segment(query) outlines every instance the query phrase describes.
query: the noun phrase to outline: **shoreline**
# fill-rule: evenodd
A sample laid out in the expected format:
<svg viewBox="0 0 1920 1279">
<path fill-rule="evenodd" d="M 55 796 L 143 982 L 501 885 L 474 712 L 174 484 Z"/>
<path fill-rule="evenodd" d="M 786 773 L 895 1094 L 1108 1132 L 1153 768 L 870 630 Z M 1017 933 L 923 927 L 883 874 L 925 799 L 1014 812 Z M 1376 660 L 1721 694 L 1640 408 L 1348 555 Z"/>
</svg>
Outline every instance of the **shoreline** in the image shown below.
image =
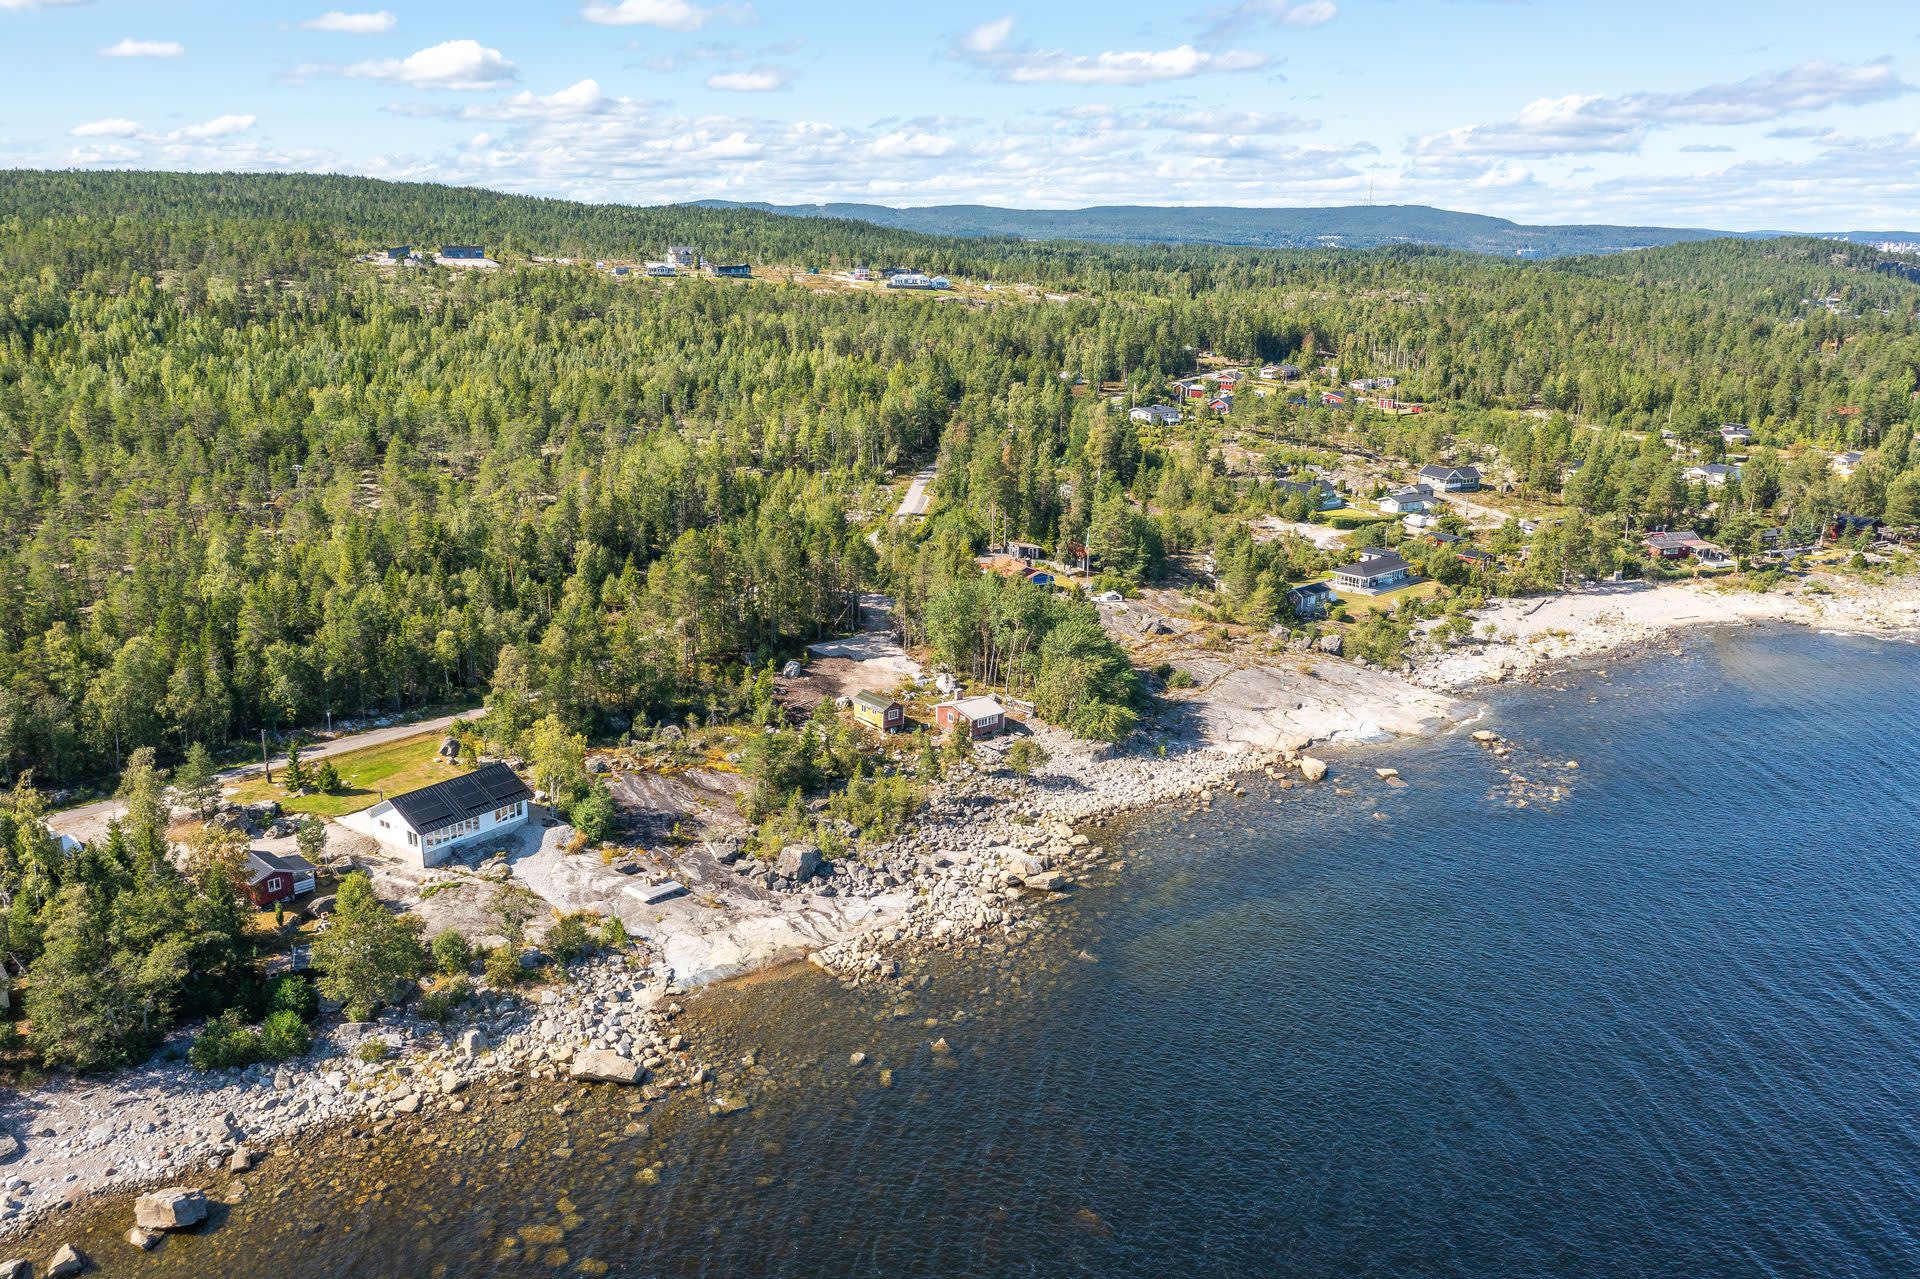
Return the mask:
<svg viewBox="0 0 1920 1279">
<path fill-rule="evenodd" d="M 645 1068 L 639 1092 L 652 1101 L 675 1089 L 713 1089 L 711 1075 L 672 1027 L 684 994 L 807 959 L 845 982 L 882 983 L 898 977 L 901 954 L 974 944 L 991 935 L 1018 936 L 1042 925 L 1035 907 L 1109 854 L 1078 828 L 1170 803 L 1204 814 L 1214 793 L 1259 770 L 1290 785 L 1311 785 L 1325 767 L 1305 749 L 1465 731 L 1485 713 L 1471 692 L 1663 641 L 1691 627 L 1786 622 L 1889 639 L 1920 628 L 1920 580 L 1816 594 L 1733 592 L 1691 585 L 1635 586 L 1497 603 L 1477 616 L 1496 625 L 1496 639 L 1424 656 L 1403 676 L 1340 661 L 1304 660 L 1291 667 L 1243 663 L 1199 650 L 1182 657 L 1200 687 L 1171 701 L 1143 739 L 1109 752 L 1041 727 L 1035 734 L 1053 758 L 1029 780 L 980 767 L 939 788 L 911 833 L 864 852 L 861 860 L 914 869 L 899 888 L 796 909 L 781 930 L 762 927 L 755 937 L 667 937 L 618 957 L 600 955 L 576 964 L 564 985 L 500 994 L 483 990 L 447 1024 L 428 1023 L 409 1010 L 390 1010 L 368 1025 L 325 1024 L 312 1053 L 300 1062 L 204 1075 L 160 1057 L 102 1079 L 61 1079 L 0 1104 L 0 1128 L 26 1147 L 0 1166 L 8 1209 L 0 1217 L 0 1240 L 23 1234 L 84 1203 L 257 1159 L 267 1145 L 335 1124 L 388 1125 L 432 1109 L 465 1113 L 470 1085 L 501 1077 L 567 1080 L 586 1053 L 611 1053 Z M 398 1041 L 396 1055 L 375 1065 L 354 1054 L 369 1037 Z"/>
</svg>

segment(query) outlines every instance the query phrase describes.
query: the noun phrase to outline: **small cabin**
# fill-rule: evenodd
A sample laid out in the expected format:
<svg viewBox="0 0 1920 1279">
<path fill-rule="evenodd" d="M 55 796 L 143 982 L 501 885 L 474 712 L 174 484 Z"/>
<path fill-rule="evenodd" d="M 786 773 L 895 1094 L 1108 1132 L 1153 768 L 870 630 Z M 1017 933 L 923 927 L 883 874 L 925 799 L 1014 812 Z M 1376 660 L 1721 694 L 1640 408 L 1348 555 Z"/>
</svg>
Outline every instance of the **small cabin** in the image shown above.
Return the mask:
<svg viewBox="0 0 1920 1279">
<path fill-rule="evenodd" d="M 942 732 L 948 732 L 957 724 L 965 724 L 971 737 L 977 739 L 995 736 L 1004 730 L 1005 710 L 995 698 L 982 696 L 956 699 L 939 703 L 934 708 L 936 727 Z"/>
<path fill-rule="evenodd" d="M 904 725 L 905 720 L 904 707 L 898 701 L 872 691 L 862 691 L 855 694 L 851 700 L 852 711 L 856 719 L 882 732 L 898 732 Z"/>
</svg>

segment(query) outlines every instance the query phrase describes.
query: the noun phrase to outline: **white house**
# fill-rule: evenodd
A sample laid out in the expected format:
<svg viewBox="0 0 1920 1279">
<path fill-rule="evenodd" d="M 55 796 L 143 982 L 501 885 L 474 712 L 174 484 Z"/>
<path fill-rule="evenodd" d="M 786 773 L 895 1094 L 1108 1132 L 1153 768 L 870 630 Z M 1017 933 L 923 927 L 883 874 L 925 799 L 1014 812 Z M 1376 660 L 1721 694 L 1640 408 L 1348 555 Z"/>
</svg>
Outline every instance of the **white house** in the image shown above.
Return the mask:
<svg viewBox="0 0 1920 1279">
<path fill-rule="evenodd" d="M 1129 411 L 1129 420 L 1155 425 L 1177 425 L 1181 420 L 1181 411 L 1176 407 L 1160 404 L 1135 407 Z"/>
<path fill-rule="evenodd" d="M 1717 487 L 1723 486 L 1731 479 L 1737 479 L 1741 472 L 1740 466 L 1715 463 L 1691 466 L 1684 471 L 1683 475 L 1687 482 Z"/>
<path fill-rule="evenodd" d="M 1851 477 L 1864 460 L 1864 454 L 1857 451 L 1847 451 L 1832 456 L 1829 463 L 1831 470 L 1842 477 Z"/>
<path fill-rule="evenodd" d="M 1342 588 L 1365 592 L 1377 592 L 1394 588 L 1410 581 L 1413 575 L 1411 566 L 1397 552 L 1374 548 L 1363 551 L 1358 562 L 1336 568 L 1332 572 L 1334 582 Z"/>
<path fill-rule="evenodd" d="M 1382 513 L 1400 515 L 1412 513 L 1424 514 L 1432 510 L 1435 504 L 1433 490 L 1423 483 L 1380 497 L 1378 504 Z"/>
<path fill-rule="evenodd" d="M 448 860 L 458 847 L 489 836 L 498 836 L 526 824 L 533 793 L 505 764 L 498 763 L 384 800 L 372 808 L 337 819 L 341 825 L 373 838 L 391 852 L 431 868 Z"/>
<path fill-rule="evenodd" d="M 1452 467 L 1439 464 L 1430 464 L 1421 468 L 1418 478 L 1422 485 L 1439 492 L 1469 492 L 1479 490 L 1482 477 L 1476 467 L 1469 466 Z"/>
</svg>

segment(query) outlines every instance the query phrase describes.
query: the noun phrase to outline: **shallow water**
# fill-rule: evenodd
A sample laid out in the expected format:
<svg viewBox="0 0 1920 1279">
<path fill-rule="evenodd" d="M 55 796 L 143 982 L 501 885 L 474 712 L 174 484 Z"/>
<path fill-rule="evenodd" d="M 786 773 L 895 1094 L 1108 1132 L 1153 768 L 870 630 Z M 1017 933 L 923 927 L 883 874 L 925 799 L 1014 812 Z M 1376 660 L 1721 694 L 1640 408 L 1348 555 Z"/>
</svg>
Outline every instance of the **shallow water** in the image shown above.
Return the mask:
<svg viewBox="0 0 1920 1279">
<path fill-rule="evenodd" d="M 1161 812 L 1118 835 L 1125 871 L 1101 873 L 1052 906 L 1056 926 L 1021 951 L 954 956 L 910 971 L 929 980 L 911 995 L 845 989 L 810 969 L 794 968 L 695 1000 L 696 1036 L 752 1110 L 711 1118 L 689 1099 L 637 1117 L 631 1093 L 554 1088 L 429 1124 L 426 1136 L 324 1141 L 267 1162 L 217 1227 L 138 1256 L 122 1240 L 124 1205 L 94 1215 L 83 1244 L 115 1274 L 804 1276 L 1209 1275 L 1867 1275 L 1920 1273 L 1920 852 L 1909 782 L 1920 734 L 1920 650 L 1790 630 L 1701 636 L 1690 654 L 1499 695 L 1487 720 L 1519 748 L 1503 763 L 1461 737 L 1344 754 L 1331 783 L 1283 792 L 1262 782 L 1203 816 Z M 1375 764 L 1401 769 L 1403 789 L 1374 778 Z"/>
</svg>

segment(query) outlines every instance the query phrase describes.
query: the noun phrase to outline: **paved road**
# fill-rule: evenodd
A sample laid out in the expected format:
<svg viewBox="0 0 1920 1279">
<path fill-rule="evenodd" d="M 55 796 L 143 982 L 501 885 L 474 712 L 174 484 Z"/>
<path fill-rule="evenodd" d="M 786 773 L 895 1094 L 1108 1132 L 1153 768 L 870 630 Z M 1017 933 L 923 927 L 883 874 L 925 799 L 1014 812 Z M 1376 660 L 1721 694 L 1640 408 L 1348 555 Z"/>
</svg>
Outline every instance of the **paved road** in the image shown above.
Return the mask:
<svg viewBox="0 0 1920 1279">
<path fill-rule="evenodd" d="M 478 708 L 451 715 L 387 726 L 314 743 L 303 749 L 303 759 L 308 762 L 429 733 L 444 731 L 458 720 L 472 720 L 484 712 Z M 118 800 L 105 800 L 58 811 L 48 816 L 47 825 L 57 834 L 64 834 L 84 842 L 104 836 L 108 823 L 124 814 L 124 807 Z M 230 784 L 258 774 L 262 766 L 256 762 L 224 771 L 218 775 L 223 784 Z M 271 760 L 273 767 L 284 767 L 285 755 L 276 755 Z"/>
<path fill-rule="evenodd" d="M 903 499 L 895 513 L 895 519 L 925 517 L 930 504 L 930 497 L 927 491 L 929 484 L 936 476 L 936 468 L 928 467 L 916 473 Z"/>
</svg>

